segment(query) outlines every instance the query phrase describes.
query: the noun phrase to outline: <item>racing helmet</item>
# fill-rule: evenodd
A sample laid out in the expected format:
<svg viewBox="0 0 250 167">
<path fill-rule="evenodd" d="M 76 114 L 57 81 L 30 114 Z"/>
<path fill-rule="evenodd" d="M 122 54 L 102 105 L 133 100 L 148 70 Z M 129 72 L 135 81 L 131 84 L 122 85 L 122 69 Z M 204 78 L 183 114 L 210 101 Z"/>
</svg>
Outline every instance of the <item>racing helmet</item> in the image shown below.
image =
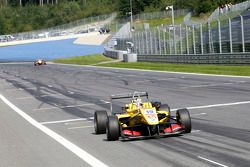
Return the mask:
<svg viewBox="0 0 250 167">
<path fill-rule="evenodd" d="M 143 105 L 142 100 L 141 98 L 136 98 L 133 102 L 135 106 L 140 107 Z"/>
</svg>

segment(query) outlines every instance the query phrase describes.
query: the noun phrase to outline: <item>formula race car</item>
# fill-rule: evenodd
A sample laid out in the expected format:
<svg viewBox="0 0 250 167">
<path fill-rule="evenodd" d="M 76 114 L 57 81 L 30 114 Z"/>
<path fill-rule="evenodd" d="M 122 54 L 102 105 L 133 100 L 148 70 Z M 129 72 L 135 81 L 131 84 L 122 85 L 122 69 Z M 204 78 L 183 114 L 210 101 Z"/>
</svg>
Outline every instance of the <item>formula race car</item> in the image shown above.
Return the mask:
<svg viewBox="0 0 250 167">
<path fill-rule="evenodd" d="M 39 59 L 34 62 L 34 66 L 39 65 L 46 65 L 46 61 L 41 59 Z"/>
<path fill-rule="evenodd" d="M 149 101 L 148 94 L 147 92 L 134 92 L 134 93 L 111 95 L 110 110 L 111 108 L 111 115 L 108 115 L 105 110 L 99 110 L 95 112 L 94 117 L 94 126 L 96 134 L 102 134 L 106 133 L 107 137 L 107 140 L 112 141 L 120 139 L 118 138 L 127 139 L 140 138 L 156 136 L 164 136 L 176 134 L 189 133 L 191 132 L 191 120 L 189 112 L 187 109 L 181 109 L 177 110 L 175 116 L 171 116 L 170 108 L 166 103 L 165 105 L 160 102 L 153 102 Z M 112 104 L 113 100 L 122 99 L 126 98 L 130 98 L 130 102 L 120 109 L 123 111 L 119 113 L 114 113 Z"/>
</svg>

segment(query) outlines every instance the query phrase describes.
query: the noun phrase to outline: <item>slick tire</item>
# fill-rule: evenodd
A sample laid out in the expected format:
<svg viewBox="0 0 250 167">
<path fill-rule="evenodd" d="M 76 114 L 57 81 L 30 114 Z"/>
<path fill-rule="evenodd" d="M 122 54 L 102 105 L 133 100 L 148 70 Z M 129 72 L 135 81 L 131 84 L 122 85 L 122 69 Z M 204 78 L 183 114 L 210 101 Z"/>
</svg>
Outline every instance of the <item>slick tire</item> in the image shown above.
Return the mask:
<svg viewBox="0 0 250 167">
<path fill-rule="evenodd" d="M 185 133 L 190 133 L 192 128 L 191 124 L 191 120 L 189 112 L 187 109 L 180 109 L 176 111 L 176 116 L 177 122 L 181 124 L 183 126 Z"/>
<path fill-rule="evenodd" d="M 116 116 L 109 116 L 107 121 L 106 130 L 107 140 L 110 141 L 114 141 L 119 139 L 120 133 L 120 128 L 118 120 Z"/>
<path fill-rule="evenodd" d="M 108 118 L 107 113 L 105 110 L 97 110 L 94 115 L 94 123 L 95 133 L 98 134 L 105 134 L 106 130 L 106 128 L 107 116 Z"/>
<path fill-rule="evenodd" d="M 163 111 L 167 111 L 170 112 L 170 108 L 168 104 L 162 104 L 159 109 L 159 110 Z"/>
</svg>

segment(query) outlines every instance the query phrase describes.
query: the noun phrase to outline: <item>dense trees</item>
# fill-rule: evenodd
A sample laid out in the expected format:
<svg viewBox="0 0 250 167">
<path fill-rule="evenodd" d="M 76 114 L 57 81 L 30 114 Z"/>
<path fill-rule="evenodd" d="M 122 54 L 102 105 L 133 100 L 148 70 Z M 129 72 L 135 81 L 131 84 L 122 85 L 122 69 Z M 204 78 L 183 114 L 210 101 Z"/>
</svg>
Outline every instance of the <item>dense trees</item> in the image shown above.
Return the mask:
<svg viewBox="0 0 250 167">
<path fill-rule="evenodd" d="M 87 17 L 100 15 L 114 12 L 117 6 L 115 0 L 88 0 L 72 1 L 68 2 L 64 1 L 59 1 L 58 5 L 54 5 L 50 4 L 41 6 L 39 4 L 28 3 L 24 6 L 21 7 L 16 4 L 12 5 L 4 5 L 0 6 L 0 34 L 7 34 L 19 32 L 28 31 L 50 27 L 70 22 L 75 20 L 80 19 Z"/>
<path fill-rule="evenodd" d="M 175 4 L 176 4 L 177 7 L 187 7 L 193 10 L 195 14 L 205 13 L 213 11 L 215 9 L 220 6 L 231 3 L 234 4 L 246 1 L 247 0 L 176 0 Z"/>
<path fill-rule="evenodd" d="M 127 17 L 130 10 L 130 0 L 74 0 L 76 1 L 68 0 L 0 0 L 0 34 L 6 34 L 32 30 L 37 29 L 45 28 L 62 24 L 79 19 L 86 17 L 100 15 L 114 12 L 115 11 L 119 11 L 121 17 Z M 204 13 L 212 11 L 219 6 L 228 3 L 239 3 L 245 0 L 131 0 L 133 5 L 133 14 L 138 14 L 136 13 L 164 10 L 167 5 L 173 5 L 177 8 L 189 8 L 193 10 L 196 14 Z"/>
</svg>

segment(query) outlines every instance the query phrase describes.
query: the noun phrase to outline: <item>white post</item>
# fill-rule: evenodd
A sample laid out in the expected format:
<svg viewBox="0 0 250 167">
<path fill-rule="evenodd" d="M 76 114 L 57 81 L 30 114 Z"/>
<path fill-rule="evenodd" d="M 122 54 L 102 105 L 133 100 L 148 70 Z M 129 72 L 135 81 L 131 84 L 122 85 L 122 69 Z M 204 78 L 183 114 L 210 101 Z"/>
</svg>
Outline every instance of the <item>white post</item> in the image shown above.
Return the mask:
<svg viewBox="0 0 250 167">
<path fill-rule="evenodd" d="M 130 17 L 131 21 L 130 27 L 131 26 L 130 28 L 131 32 L 133 31 L 133 18 L 132 5 L 132 0 L 130 0 L 130 15 L 131 19 Z"/>
<path fill-rule="evenodd" d="M 219 19 L 217 20 L 218 24 L 218 31 L 219 45 L 219 53 L 222 53 L 222 47 L 221 34 L 221 24 Z"/>
<path fill-rule="evenodd" d="M 200 24 L 200 40 L 201 46 L 200 44 L 201 48 L 201 54 L 204 54 L 204 48 L 203 44 L 204 46 L 203 41 L 203 26 L 204 25 Z"/>
<path fill-rule="evenodd" d="M 192 27 L 192 32 L 193 38 L 192 36 L 193 42 L 193 54 L 196 54 L 196 46 L 195 33 L 195 28 L 193 24 Z"/>
<path fill-rule="evenodd" d="M 189 54 L 189 38 L 188 40 L 189 36 L 188 31 L 188 26 L 186 26 L 186 44 L 187 54 Z"/>
<path fill-rule="evenodd" d="M 158 30 L 158 38 L 159 44 L 158 42 L 159 46 L 159 54 L 161 55 L 162 54 L 161 49 L 161 35 L 159 27 Z"/>
<path fill-rule="evenodd" d="M 166 43 L 166 32 L 164 30 L 163 34 L 164 42 L 164 54 L 166 55 L 167 54 Z"/>
<path fill-rule="evenodd" d="M 166 9 L 167 10 L 171 9 L 172 22 L 173 30 L 173 41 L 174 49 L 174 53 L 175 55 L 177 51 L 176 44 L 175 27 L 174 14 L 174 10 L 173 5 L 171 6 L 167 6 Z"/>
<path fill-rule="evenodd" d="M 244 20 L 242 15 L 240 15 L 241 21 L 241 28 L 242 42 L 242 52 L 245 53 L 245 44 L 244 31 Z"/>
<path fill-rule="evenodd" d="M 182 54 L 183 53 L 183 49 L 182 36 L 182 25 L 180 23 L 180 35 L 179 33 L 180 37 L 180 53 Z"/>
<path fill-rule="evenodd" d="M 174 49 L 174 54 L 176 54 L 177 48 L 176 50 L 176 45 L 175 32 L 175 27 L 174 14 L 174 10 L 172 5 L 172 21 L 173 31 L 173 35 Z"/>
</svg>

